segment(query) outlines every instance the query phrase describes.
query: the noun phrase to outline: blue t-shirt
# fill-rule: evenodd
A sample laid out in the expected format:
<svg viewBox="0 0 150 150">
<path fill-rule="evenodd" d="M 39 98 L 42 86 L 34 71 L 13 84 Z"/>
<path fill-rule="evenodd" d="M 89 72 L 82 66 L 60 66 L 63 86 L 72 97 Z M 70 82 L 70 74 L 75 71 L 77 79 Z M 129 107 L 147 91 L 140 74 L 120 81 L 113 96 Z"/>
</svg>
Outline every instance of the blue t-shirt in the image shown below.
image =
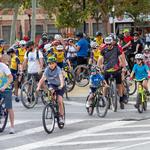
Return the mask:
<svg viewBox="0 0 150 150">
<path fill-rule="evenodd" d="M 142 80 L 143 78 L 147 78 L 148 76 L 148 70 L 149 70 L 148 66 L 144 64 L 145 65 L 140 66 L 137 64 L 135 64 L 133 68 L 133 72 L 135 73 L 135 79 L 138 80 Z"/>
<path fill-rule="evenodd" d="M 98 87 L 100 84 L 102 80 L 103 82 L 104 78 L 101 74 L 94 74 L 96 75 L 91 75 L 90 78 L 90 82 L 92 87 Z"/>
<path fill-rule="evenodd" d="M 77 46 L 80 46 L 80 48 L 78 52 L 77 51 L 77 56 L 83 57 L 87 57 L 88 55 L 88 45 L 89 45 L 86 39 L 85 38 L 81 38 L 77 43 Z"/>
</svg>

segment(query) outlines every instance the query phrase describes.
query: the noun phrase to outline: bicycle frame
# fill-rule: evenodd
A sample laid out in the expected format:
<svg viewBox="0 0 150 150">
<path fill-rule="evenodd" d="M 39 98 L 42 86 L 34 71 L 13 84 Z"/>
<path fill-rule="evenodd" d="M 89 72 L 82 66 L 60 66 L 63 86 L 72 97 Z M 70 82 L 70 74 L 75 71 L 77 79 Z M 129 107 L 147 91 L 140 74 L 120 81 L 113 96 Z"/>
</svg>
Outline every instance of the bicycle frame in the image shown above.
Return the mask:
<svg viewBox="0 0 150 150">
<path fill-rule="evenodd" d="M 142 81 L 137 81 L 138 83 L 138 93 L 141 94 L 142 102 L 142 103 L 145 102 L 146 99 L 144 97 L 146 96 L 145 91 L 144 87 L 143 89 Z"/>
</svg>

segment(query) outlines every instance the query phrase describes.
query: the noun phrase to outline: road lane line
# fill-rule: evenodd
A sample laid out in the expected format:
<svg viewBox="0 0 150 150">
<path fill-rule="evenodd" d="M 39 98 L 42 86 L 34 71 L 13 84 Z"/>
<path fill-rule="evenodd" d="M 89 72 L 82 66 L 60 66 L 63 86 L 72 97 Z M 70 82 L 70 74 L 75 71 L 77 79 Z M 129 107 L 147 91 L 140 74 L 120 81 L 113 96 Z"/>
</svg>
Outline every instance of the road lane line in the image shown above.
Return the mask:
<svg viewBox="0 0 150 150">
<path fill-rule="evenodd" d="M 0 141 L 11 139 L 12 139 L 25 136 L 33 134 L 38 133 L 42 131 L 44 132 L 44 130 L 43 126 L 41 126 L 39 127 L 33 128 L 25 130 L 20 132 L 16 132 L 16 133 L 12 135 L 8 134 L 10 135 L 5 135 L 0 138 Z M 66 125 L 73 124 L 74 123 L 78 123 L 82 121 L 85 121 L 83 120 L 78 120 L 74 119 L 76 120 L 66 120 Z"/>
<path fill-rule="evenodd" d="M 130 122 L 120 121 L 117 121 L 113 122 L 97 126 L 85 129 L 75 132 L 65 135 L 53 138 L 54 139 L 49 139 L 40 141 L 27 144 L 15 147 L 12 147 L 9 149 L 6 150 L 27 150 L 36 149 L 42 147 L 54 146 L 58 143 L 61 142 L 65 142 L 65 141 L 81 137 L 82 135 L 92 133 L 96 133 L 102 131 L 104 131 L 110 129 L 117 128 L 123 125 L 129 124 L 134 122 L 136 121 Z"/>
</svg>

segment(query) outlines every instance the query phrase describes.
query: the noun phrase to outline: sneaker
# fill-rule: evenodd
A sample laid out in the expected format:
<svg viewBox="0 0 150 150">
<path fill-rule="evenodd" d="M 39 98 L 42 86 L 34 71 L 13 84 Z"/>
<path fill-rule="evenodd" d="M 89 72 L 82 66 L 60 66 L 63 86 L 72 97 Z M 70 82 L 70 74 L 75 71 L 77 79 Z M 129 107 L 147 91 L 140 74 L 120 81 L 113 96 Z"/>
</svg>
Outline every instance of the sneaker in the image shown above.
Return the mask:
<svg viewBox="0 0 150 150">
<path fill-rule="evenodd" d="M 86 106 L 86 108 L 89 108 L 91 104 L 90 103 L 87 99 Z"/>
<path fill-rule="evenodd" d="M 17 95 L 15 98 L 16 103 L 17 102 L 21 101 L 19 99 Z"/>
<path fill-rule="evenodd" d="M 64 124 L 64 121 L 63 117 L 59 117 L 59 122 L 60 124 Z"/>
<path fill-rule="evenodd" d="M 9 134 L 14 134 L 15 132 L 14 128 L 10 128 Z"/>
<path fill-rule="evenodd" d="M 126 104 L 128 103 L 128 99 L 129 99 L 127 95 L 123 95 L 123 103 Z"/>
<path fill-rule="evenodd" d="M 120 109 L 124 109 L 124 103 L 122 102 L 120 102 Z"/>
</svg>

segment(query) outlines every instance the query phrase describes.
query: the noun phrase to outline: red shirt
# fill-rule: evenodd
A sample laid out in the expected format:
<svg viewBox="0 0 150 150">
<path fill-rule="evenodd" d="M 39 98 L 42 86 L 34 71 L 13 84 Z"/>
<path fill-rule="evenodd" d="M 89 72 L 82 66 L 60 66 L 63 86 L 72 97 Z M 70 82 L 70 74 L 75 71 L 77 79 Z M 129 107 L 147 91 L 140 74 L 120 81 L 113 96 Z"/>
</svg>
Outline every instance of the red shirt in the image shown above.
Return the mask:
<svg viewBox="0 0 150 150">
<path fill-rule="evenodd" d="M 124 36 L 124 40 L 123 40 L 126 44 L 133 39 L 131 36 Z"/>
</svg>

